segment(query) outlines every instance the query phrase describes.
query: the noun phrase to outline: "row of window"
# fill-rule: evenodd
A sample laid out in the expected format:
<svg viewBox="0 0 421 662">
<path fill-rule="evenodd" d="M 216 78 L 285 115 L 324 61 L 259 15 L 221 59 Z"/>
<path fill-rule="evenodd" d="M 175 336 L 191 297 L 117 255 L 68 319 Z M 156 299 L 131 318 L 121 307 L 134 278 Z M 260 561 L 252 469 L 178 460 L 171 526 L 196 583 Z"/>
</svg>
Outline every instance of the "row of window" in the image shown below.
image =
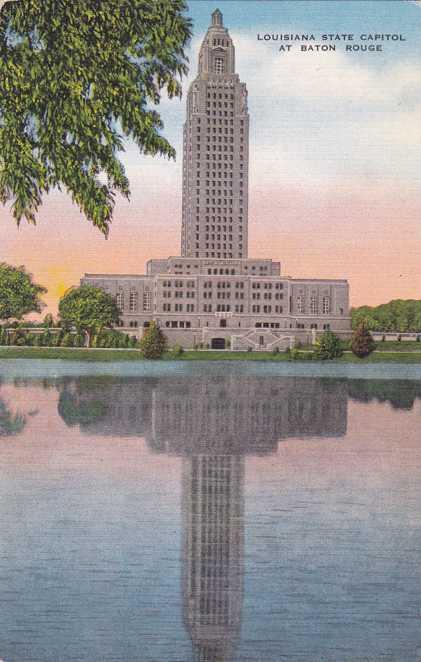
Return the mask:
<svg viewBox="0 0 421 662">
<path fill-rule="evenodd" d="M 133 313 L 138 312 L 138 292 L 132 288 L 129 294 L 129 311 Z M 152 296 L 151 291 L 147 288 L 144 289 L 142 300 L 142 310 L 146 312 L 151 310 L 151 306 Z M 123 292 L 118 292 L 116 296 L 116 304 L 119 311 L 122 312 L 125 310 L 125 300 Z"/>
<path fill-rule="evenodd" d="M 225 99 L 232 99 L 234 98 L 234 94 L 232 93 L 223 93 L 225 94 L 213 92 L 213 99 L 219 98 L 220 99 L 224 98 Z M 211 93 L 209 90 L 207 93 L 207 98 L 211 98 Z M 215 44 L 215 39 L 214 41 L 214 46 Z M 200 122 L 200 117 L 199 120 Z"/>
<path fill-rule="evenodd" d="M 255 304 L 253 305 L 252 306 L 252 313 L 261 313 L 268 314 L 272 313 L 272 306 L 270 305 L 265 305 Z M 277 305 L 276 304 L 273 308 L 273 312 L 276 314 L 282 314 L 283 312 L 283 306 Z"/>
<path fill-rule="evenodd" d="M 168 328 L 191 328 L 191 322 L 189 321 L 166 321 L 164 325 Z"/>
<path fill-rule="evenodd" d="M 166 287 L 171 287 L 173 284 L 175 288 L 183 288 L 181 287 L 185 286 L 188 288 L 194 288 L 195 286 L 195 281 L 193 280 L 189 280 L 185 281 L 181 280 L 177 280 L 173 281 L 169 280 L 164 280 L 161 285 L 165 288 Z M 174 265 L 174 268 L 182 268 L 182 265 Z M 190 268 L 190 265 L 188 265 L 187 268 Z"/>
<path fill-rule="evenodd" d="M 330 297 L 324 296 L 322 299 L 322 314 L 329 314 L 331 311 L 331 306 Z M 314 315 L 318 314 L 318 304 L 317 297 L 313 294 L 310 298 L 310 314 Z M 305 301 L 303 296 L 299 295 L 296 301 L 297 307 L 297 311 L 301 314 L 305 314 Z"/>
<path fill-rule="evenodd" d="M 260 292 L 253 292 L 252 295 L 252 299 L 255 300 L 259 300 L 262 298 L 266 300 L 271 300 L 272 298 L 272 293 L 270 292 L 264 292 L 263 294 L 263 298 Z M 283 293 L 276 292 L 274 295 L 274 299 L 277 300 L 282 300 L 283 298 Z"/>
</svg>

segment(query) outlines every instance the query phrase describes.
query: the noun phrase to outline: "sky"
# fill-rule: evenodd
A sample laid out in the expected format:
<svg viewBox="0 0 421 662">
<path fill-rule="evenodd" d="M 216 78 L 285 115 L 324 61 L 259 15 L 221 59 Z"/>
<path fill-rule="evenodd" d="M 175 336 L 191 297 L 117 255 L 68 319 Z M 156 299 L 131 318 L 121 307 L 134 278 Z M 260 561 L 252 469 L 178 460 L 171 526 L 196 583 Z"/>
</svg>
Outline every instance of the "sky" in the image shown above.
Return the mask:
<svg viewBox="0 0 421 662">
<path fill-rule="evenodd" d="M 182 128 L 185 117 L 185 92 L 197 73 L 197 52 L 215 8 L 220 7 L 236 48 L 236 69 L 248 90 L 250 121 L 249 257 L 281 260 L 282 273 L 293 277 L 348 278 L 352 305 L 375 305 L 396 298 L 421 298 L 421 2 L 414 0 L 292 0 L 226 0 L 220 1 L 194 0 L 188 3 L 194 34 L 189 48 L 190 74 L 184 81 L 182 100 L 164 100 L 158 108 L 164 122 L 164 134 L 177 150 L 177 161 L 141 156 L 134 145 L 128 142 L 123 159 L 131 183 L 131 201 L 118 199 L 108 240 L 87 222 L 67 195 L 54 192 L 48 196 L 39 212 L 36 228 L 24 223 L 17 229 L 8 208 L 0 208 L 0 261 L 25 265 L 38 282 L 49 288 L 44 299 L 52 312 L 56 312 L 58 298 L 85 273 L 144 273 L 146 260 L 180 253 L 182 162 Z M 301 52 L 301 42 L 294 42 L 289 52 L 278 50 L 286 41 L 264 40 L 264 34 L 314 34 L 316 44 L 337 44 L 334 52 Z M 374 44 L 360 35 L 389 34 L 403 35 L 398 41 L 379 41 L 381 52 L 345 51 L 346 45 Z M 321 41 L 324 34 L 354 35 L 353 41 Z"/>
</svg>

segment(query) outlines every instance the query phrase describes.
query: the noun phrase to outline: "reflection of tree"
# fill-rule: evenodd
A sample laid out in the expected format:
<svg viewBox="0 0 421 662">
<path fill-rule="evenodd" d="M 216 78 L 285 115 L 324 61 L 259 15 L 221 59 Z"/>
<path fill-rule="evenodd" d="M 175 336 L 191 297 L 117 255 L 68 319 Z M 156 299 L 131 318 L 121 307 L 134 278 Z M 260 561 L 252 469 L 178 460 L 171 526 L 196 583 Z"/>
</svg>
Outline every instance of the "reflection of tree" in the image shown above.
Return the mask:
<svg viewBox="0 0 421 662">
<path fill-rule="evenodd" d="M 16 434 L 20 433 L 24 428 L 26 424 L 26 419 L 24 415 L 19 412 L 13 413 L 7 407 L 3 400 L 0 400 L 0 437 L 10 436 Z"/>
<path fill-rule="evenodd" d="M 368 380 L 358 379 L 358 380 L 348 380 L 348 395 L 353 399 L 362 402 L 370 402 L 374 400 L 390 403 L 393 408 L 409 410 L 413 408 L 414 403 L 417 398 L 421 399 L 421 381 L 399 380 L 374 380 L 370 379 Z"/>
<path fill-rule="evenodd" d="M 68 427 L 72 427 L 76 425 L 87 425 L 94 424 L 100 421 L 106 416 L 108 408 L 106 404 L 100 399 L 96 399 L 90 400 L 82 399 L 78 393 L 70 390 L 62 390 L 59 397 L 58 410 L 61 417 Z"/>
</svg>

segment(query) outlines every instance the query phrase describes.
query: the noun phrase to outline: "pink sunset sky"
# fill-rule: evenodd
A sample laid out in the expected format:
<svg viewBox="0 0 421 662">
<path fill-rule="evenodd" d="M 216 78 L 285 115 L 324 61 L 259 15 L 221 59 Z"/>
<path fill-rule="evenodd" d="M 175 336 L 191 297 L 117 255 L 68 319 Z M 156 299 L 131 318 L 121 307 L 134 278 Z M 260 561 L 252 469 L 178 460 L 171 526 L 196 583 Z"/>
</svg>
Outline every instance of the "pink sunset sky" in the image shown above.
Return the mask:
<svg viewBox="0 0 421 662">
<path fill-rule="evenodd" d="M 351 305 L 378 304 L 396 298 L 421 298 L 421 6 L 414 2 L 253 2 L 226 1 L 220 5 L 235 45 L 237 70 L 248 89 L 250 120 L 249 256 L 280 259 L 283 273 L 295 277 L 347 278 L 351 286 Z M 143 273 L 147 259 L 179 254 L 181 221 L 182 127 L 185 113 L 185 93 L 182 100 L 164 101 L 159 108 L 165 124 L 164 134 L 177 149 L 177 161 L 141 156 L 130 141 L 123 158 L 131 184 L 131 201 L 118 199 L 108 241 L 82 217 L 67 195 L 53 192 L 40 209 L 36 228 L 23 223 L 18 230 L 7 208 L 0 208 L 0 260 L 16 265 L 23 264 L 48 291 L 44 299 L 52 313 L 56 311 L 58 299 L 70 285 L 77 285 L 83 273 Z M 406 36 L 405 42 L 385 44 L 383 53 L 346 53 L 342 44 L 335 53 L 303 54 L 296 45 L 289 53 L 279 53 L 279 43 L 258 41 L 257 33 L 325 33 L 332 29 L 355 33 L 379 31 L 378 23 L 381 18 L 382 32 L 398 32 Z M 183 90 L 195 76 L 198 49 L 215 2 L 192 2 L 189 9 L 194 21 L 194 35 L 189 54 L 192 69 Z"/>
</svg>

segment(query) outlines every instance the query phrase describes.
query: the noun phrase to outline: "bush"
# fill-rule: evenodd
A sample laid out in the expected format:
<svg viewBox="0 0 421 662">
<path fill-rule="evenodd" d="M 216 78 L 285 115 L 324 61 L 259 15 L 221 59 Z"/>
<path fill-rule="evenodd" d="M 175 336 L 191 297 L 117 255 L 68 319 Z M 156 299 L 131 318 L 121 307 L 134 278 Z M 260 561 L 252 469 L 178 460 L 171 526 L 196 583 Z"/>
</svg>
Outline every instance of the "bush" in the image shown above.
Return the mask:
<svg viewBox="0 0 421 662">
<path fill-rule="evenodd" d="M 39 347 L 43 346 L 42 345 L 42 335 L 40 334 L 36 334 L 34 338 L 34 346 Z"/>
<path fill-rule="evenodd" d="M 342 355 L 343 351 L 341 347 L 341 343 L 339 338 L 329 330 L 326 330 L 316 341 L 316 348 L 314 354 L 316 358 L 323 360 L 328 360 L 340 357 Z"/>
<path fill-rule="evenodd" d="M 161 358 L 167 347 L 167 339 L 154 320 L 146 330 L 140 342 L 140 348 L 143 354 L 146 359 L 157 359 Z"/>
<path fill-rule="evenodd" d="M 351 349 L 354 354 L 355 355 L 360 358 L 363 358 L 367 356 L 374 350 L 376 346 L 369 330 L 363 322 L 353 331 L 351 342 Z"/>
<path fill-rule="evenodd" d="M 181 345 L 177 344 L 172 349 L 173 354 L 176 356 L 180 356 L 184 353 L 184 349 Z"/>
<path fill-rule="evenodd" d="M 130 345 L 129 343 L 130 348 L 137 348 L 138 346 L 138 342 L 137 337 L 133 335 L 133 336 L 130 337 Z"/>
<path fill-rule="evenodd" d="M 279 354 L 280 352 L 279 347 L 277 346 L 272 349 L 272 354 L 275 355 Z"/>
<path fill-rule="evenodd" d="M 253 352 L 252 347 L 247 347 L 247 352 L 252 352 L 252 350 Z"/>
<path fill-rule="evenodd" d="M 66 334 L 65 332 L 61 339 L 61 346 L 64 347 L 73 347 L 74 338 L 73 335 L 68 332 Z"/>
</svg>

